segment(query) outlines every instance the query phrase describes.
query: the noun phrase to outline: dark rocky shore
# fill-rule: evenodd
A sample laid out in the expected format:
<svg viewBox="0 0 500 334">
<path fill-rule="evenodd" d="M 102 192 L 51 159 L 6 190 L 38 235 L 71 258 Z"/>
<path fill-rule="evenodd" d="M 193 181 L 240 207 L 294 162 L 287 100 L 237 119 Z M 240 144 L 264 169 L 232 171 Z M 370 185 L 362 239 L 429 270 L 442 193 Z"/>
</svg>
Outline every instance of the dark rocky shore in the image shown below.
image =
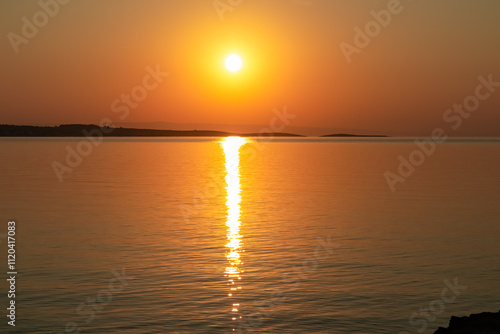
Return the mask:
<svg viewBox="0 0 500 334">
<path fill-rule="evenodd" d="M 448 328 L 440 328 L 433 334 L 500 334 L 500 311 L 496 313 L 492 313 L 486 312 L 478 314 L 472 314 L 468 317 L 458 317 L 452 316 Z"/>
</svg>

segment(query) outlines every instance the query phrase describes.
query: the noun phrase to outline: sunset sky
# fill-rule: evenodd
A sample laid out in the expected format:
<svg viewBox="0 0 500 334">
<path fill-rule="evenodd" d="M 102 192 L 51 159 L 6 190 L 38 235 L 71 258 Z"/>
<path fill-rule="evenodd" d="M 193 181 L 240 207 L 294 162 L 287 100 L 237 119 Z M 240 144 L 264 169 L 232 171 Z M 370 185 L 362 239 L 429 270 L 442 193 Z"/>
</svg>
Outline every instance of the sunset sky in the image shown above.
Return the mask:
<svg viewBox="0 0 500 334">
<path fill-rule="evenodd" d="M 398 6 L 396 0 L 265 0 L 219 1 L 236 4 L 223 13 L 215 8 L 213 0 L 170 1 L 166 0 L 74 0 L 50 8 L 53 17 L 36 14 L 43 9 L 37 0 L 1 0 L 0 5 L 0 31 L 2 35 L 0 58 L 2 88 L 0 92 L 0 124 L 29 124 L 96 123 L 106 117 L 118 122 L 156 122 L 234 124 L 268 124 L 274 108 L 285 106 L 295 115 L 293 126 L 351 128 L 378 131 L 398 131 L 410 134 L 429 135 L 435 127 L 452 128 L 443 119 L 446 110 L 475 94 L 481 76 L 500 82 L 500 0 L 403 0 Z M 500 135 L 500 86 L 463 123 L 452 135 Z M 345 43 L 355 46 L 355 29 L 375 20 L 371 11 L 391 13 L 390 22 L 372 34 L 370 43 L 347 57 L 340 46 Z M 115 110 L 126 105 L 118 100 L 137 86 L 144 86 L 145 76 L 155 69 L 170 73 L 158 82 L 146 79 L 147 97 L 126 113 Z M 240 72 L 231 73 L 224 66 L 225 58 L 234 52 L 244 60 Z M 24 16 L 32 23 L 34 14 L 40 25 L 37 33 L 24 29 L 33 36 L 23 38 Z M 17 45 L 11 32 L 24 40 Z M 53 4 L 54 0 L 42 0 L 41 3 Z"/>
</svg>

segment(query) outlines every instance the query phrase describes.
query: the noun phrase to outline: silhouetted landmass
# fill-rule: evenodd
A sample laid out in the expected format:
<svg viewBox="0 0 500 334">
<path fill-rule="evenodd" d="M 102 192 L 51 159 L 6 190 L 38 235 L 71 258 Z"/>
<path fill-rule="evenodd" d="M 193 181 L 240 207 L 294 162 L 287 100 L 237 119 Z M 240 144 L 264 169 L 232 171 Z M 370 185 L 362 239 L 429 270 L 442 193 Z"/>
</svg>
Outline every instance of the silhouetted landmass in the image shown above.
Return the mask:
<svg viewBox="0 0 500 334">
<path fill-rule="evenodd" d="M 93 136 L 116 137 L 223 137 L 237 135 L 241 135 L 232 133 L 220 131 L 198 130 L 184 131 L 186 130 L 165 130 L 143 129 L 126 128 L 102 127 L 96 125 L 72 124 L 52 127 L 34 126 L 0 125 L 0 137 L 80 137 Z M 283 137 L 296 137 L 301 135 L 282 133 L 273 133 L 269 134 L 260 134 L 264 137 L 274 136 Z M 258 134 L 246 134 L 240 136 L 259 136 Z"/>
<path fill-rule="evenodd" d="M 348 134 L 332 134 L 328 135 L 324 135 L 320 137 L 387 137 L 389 136 L 383 135 L 366 135 Z"/>
<path fill-rule="evenodd" d="M 448 328 L 444 328 L 440 327 L 434 334 L 500 334 L 500 311 L 496 313 L 492 313 L 486 312 L 478 314 L 472 314 L 468 317 L 458 317 L 452 316 L 449 324 Z"/>
</svg>

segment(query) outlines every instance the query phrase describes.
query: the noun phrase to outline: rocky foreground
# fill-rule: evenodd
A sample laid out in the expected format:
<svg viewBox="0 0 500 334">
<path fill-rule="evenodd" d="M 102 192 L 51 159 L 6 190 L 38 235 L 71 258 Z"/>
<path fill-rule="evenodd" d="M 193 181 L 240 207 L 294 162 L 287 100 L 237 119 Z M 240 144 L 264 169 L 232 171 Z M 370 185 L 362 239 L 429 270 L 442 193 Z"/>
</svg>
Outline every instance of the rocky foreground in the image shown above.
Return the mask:
<svg viewBox="0 0 500 334">
<path fill-rule="evenodd" d="M 500 311 L 497 313 L 492 313 L 486 312 L 478 314 L 473 314 L 468 317 L 451 317 L 450 323 L 448 328 L 440 328 L 433 334 L 500 334 Z"/>
</svg>

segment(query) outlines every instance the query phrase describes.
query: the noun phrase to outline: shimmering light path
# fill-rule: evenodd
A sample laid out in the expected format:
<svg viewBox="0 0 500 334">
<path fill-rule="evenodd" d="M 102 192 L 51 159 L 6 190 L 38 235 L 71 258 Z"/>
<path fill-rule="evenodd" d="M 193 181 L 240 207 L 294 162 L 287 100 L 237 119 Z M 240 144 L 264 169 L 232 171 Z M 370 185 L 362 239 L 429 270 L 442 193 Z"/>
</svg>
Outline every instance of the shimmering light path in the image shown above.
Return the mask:
<svg viewBox="0 0 500 334">
<path fill-rule="evenodd" d="M 241 319 L 240 306 L 238 295 L 242 288 L 241 282 L 243 270 L 241 268 L 242 263 L 241 256 L 243 249 L 242 237 L 240 234 L 240 227 L 241 223 L 240 218 L 240 210 L 241 194 L 239 166 L 239 151 L 241 147 L 247 141 L 243 138 L 237 137 L 228 137 L 221 142 L 225 155 L 227 202 L 226 200 L 227 212 L 227 219 L 226 223 L 227 229 L 226 257 L 229 262 L 225 270 L 225 276 L 227 278 L 229 289 L 228 296 L 231 301 L 231 314 L 232 320 L 236 322 Z M 233 327 L 233 331 L 235 331 L 236 323 Z"/>
</svg>

